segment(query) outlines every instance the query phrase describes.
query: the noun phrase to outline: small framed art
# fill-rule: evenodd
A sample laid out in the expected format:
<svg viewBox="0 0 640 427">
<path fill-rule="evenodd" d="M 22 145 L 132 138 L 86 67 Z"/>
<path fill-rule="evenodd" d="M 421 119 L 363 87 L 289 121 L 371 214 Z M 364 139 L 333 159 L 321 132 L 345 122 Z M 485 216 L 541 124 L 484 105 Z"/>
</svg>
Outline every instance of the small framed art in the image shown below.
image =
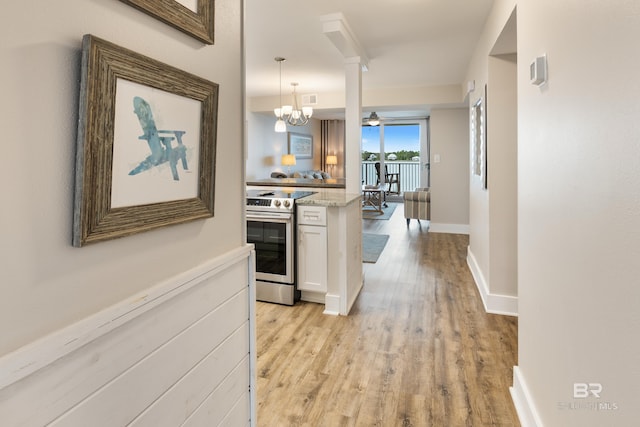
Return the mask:
<svg viewBox="0 0 640 427">
<path fill-rule="evenodd" d="M 289 154 L 295 155 L 297 159 L 308 158 L 313 158 L 313 137 L 310 135 L 292 132 L 288 132 L 288 146 Z"/>
</svg>

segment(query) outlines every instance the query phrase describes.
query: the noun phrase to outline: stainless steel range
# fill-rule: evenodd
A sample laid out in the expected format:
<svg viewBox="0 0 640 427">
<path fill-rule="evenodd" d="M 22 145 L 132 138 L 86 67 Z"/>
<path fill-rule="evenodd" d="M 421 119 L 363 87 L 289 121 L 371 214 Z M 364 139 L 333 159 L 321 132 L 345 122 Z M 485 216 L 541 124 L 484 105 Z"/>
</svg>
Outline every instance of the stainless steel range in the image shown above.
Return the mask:
<svg viewBox="0 0 640 427">
<path fill-rule="evenodd" d="M 299 293 L 296 288 L 295 211 L 295 200 L 315 193 L 311 192 L 291 192 L 264 190 L 248 190 L 246 201 L 247 231 L 247 241 L 254 244 L 256 255 L 256 300 L 292 305 L 299 299 Z"/>
</svg>

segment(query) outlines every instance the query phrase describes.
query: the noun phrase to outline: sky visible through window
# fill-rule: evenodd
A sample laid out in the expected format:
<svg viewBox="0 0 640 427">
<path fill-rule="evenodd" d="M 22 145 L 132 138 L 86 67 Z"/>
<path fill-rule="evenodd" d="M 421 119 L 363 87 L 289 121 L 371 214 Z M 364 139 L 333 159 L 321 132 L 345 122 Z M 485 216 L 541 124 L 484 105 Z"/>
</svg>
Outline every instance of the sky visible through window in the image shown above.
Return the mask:
<svg viewBox="0 0 640 427">
<path fill-rule="evenodd" d="M 408 151 L 420 151 L 420 142 L 419 135 L 420 127 L 416 123 L 415 125 L 386 125 L 384 129 L 385 145 L 385 153 L 391 153 L 403 150 Z M 379 152 L 380 130 L 380 126 L 362 126 L 362 151 L 375 152 Z"/>
</svg>

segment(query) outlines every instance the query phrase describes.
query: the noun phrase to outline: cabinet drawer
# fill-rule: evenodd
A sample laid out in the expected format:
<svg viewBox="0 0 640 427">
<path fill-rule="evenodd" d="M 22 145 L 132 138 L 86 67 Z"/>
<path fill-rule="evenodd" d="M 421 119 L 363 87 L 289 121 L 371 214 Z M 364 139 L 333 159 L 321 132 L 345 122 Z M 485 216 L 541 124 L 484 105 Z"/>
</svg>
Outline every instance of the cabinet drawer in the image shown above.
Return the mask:
<svg viewBox="0 0 640 427">
<path fill-rule="evenodd" d="M 297 220 L 298 224 L 322 226 L 326 226 L 326 208 L 321 206 L 303 206 L 297 206 Z"/>
</svg>

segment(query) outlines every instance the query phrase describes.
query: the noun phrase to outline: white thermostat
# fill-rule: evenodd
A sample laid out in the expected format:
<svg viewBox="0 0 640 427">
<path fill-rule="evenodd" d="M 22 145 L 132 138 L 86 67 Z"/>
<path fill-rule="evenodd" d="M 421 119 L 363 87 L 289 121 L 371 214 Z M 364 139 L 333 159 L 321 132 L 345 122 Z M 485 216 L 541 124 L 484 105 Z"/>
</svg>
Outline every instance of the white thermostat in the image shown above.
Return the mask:
<svg viewBox="0 0 640 427">
<path fill-rule="evenodd" d="M 530 64 L 530 82 L 535 85 L 539 86 L 544 83 L 545 83 L 547 79 L 546 74 L 546 55 L 538 57 Z"/>
</svg>

